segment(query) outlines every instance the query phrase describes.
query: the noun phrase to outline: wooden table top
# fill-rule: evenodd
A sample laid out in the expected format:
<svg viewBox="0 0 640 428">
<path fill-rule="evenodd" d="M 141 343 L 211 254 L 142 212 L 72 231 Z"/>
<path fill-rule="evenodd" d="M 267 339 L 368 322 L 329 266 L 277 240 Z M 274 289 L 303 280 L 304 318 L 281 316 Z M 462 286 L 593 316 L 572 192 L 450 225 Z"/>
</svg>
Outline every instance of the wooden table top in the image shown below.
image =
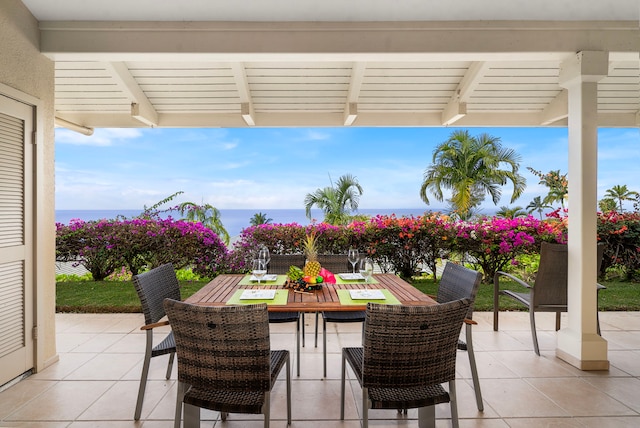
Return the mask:
<svg viewBox="0 0 640 428">
<path fill-rule="evenodd" d="M 287 305 L 268 305 L 268 310 L 275 312 L 306 312 L 329 311 L 359 311 L 366 310 L 366 305 L 342 305 L 339 299 L 337 289 L 365 289 L 364 283 L 328 284 L 324 283 L 321 290 L 302 293 L 289 289 Z M 239 285 L 244 276 L 240 274 L 236 275 L 223 274 L 218 276 L 189 298 L 185 299 L 187 303 L 215 306 L 224 306 L 237 289 L 264 288 L 264 286 L 253 285 L 255 286 Z M 435 300 L 420 291 L 407 282 L 392 274 L 374 274 L 377 284 L 370 284 L 365 288 L 374 289 L 387 289 L 404 305 L 433 305 L 438 304 Z M 272 286 L 268 288 L 282 289 L 284 286 Z"/>
</svg>

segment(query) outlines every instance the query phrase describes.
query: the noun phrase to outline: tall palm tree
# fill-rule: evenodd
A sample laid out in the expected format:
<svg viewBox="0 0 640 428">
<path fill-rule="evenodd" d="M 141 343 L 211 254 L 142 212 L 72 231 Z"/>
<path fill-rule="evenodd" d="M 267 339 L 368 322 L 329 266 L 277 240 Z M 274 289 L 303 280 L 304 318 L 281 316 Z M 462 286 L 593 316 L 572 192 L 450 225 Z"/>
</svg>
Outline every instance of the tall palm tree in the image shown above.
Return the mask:
<svg viewBox="0 0 640 428">
<path fill-rule="evenodd" d="M 304 200 L 306 215 L 311 220 L 311 207 L 316 206 L 322 210 L 325 216 L 324 222 L 334 225 L 348 224 L 351 219 L 351 212 L 357 210 L 363 190 L 361 186 L 353 175 L 345 174 L 336 181 L 335 187 L 331 181 L 331 186 L 319 189 L 312 193 L 306 195 Z"/>
<path fill-rule="evenodd" d="M 219 210 L 210 204 L 199 205 L 192 202 L 184 202 L 179 205 L 178 209 L 181 215 L 183 215 L 185 220 L 193 222 L 200 222 L 206 227 L 212 230 L 219 236 L 220 236 L 227 245 L 229 244 L 230 238 L 229 234 L 223 225 Z"/>
<path fill-rule="evenodd" d="M 258 212 L 260 213 L 255 213 L 250 220 L 250 226 L 254 226 L 271 223 L 272 219 L 267 217 L 267 213 Z"/>
<path fill-rule="evenodd" d="M 552 207 L 542 200 L 540 196 L 536 196 L 527 206 L 526 208 L 528 212 L 529 213 L 533 213 L 531 212 L 537 211 L 539 214 L 540 219 L 542 220 L 542 214 L 544 210 L 548 208 L 553 208 Z"/>
<path fill-rule="evenodd" d="M 519 217 L 526 217 L 528 213 L 520 206 L 511 207 L 503 206 L 496 212 L 496 217 L 511 219 Z"/>
<path fill-rule="evenodd" d="M 518 174 L 520 157 L 514 150 L 502 147 L 499 138 L 484 134 L 474 138 L 467 130 L 459 130 L 452 133 L 448 140 L 436 147 L 433 154 L 432 165 L 424 172 L 424 179 L 420 191 L 420 196 L 425 203 L 429 204 L 427 192 L 432 192 L 438 201 L 443 201 L 443 190 L 450 190 L 452 194 L 450 201 L 462 218 L 467 218 L 470 211 L 484 200 L 485 195 L 489 194 L 496 205 L 500 199 L 503 186 L 509 181 L 513 184 L 513 192 L 511 202 L 515 201 L 525 189 L 526 179 Z"/>
<path fill-rule="evenodd" d="M 628 200 L 635 200 L 640 196 L 638 192 L 629 190 L 626 185 L 616 185 L 607 190 L 604 196 L 618 201 L 619 212 L 623 212 L 623 201 Z"/>
</svg>

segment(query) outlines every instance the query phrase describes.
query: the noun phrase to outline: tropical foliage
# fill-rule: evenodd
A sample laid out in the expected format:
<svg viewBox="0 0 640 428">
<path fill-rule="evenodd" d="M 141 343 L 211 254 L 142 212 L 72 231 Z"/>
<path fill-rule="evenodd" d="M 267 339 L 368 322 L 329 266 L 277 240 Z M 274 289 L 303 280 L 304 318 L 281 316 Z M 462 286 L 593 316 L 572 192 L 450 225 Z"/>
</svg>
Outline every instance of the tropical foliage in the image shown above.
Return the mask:
<svg viewBox="0 0 640 428">
<path fill-rule="evenodd" d="M 358 209 L 360 197 L 364 191 L 355 176 L 349 174 L 345 174 L 336 181 L 335 186 L 332 181 L 330 186 L 320 189 L 312 193 L 306 195 L 304 201 L 306 216 L 311 219 L 311 209 L 315 206 L 322 210 L 324 214 L 324 222 L 333 225 L 347 225 L 352 219 L 352 212 Z"/>
<path fill-rule="evenodd" d="M 543 204 L 553 204 L 557 202 L 560 203 L 561 208 L 565 208 L 565 201 L 568 195 L 568 182 L 566 174 L 561 174 L 559 170 L 550 171 L 546 174 L 529 167 L 526 168 L 540 179 L 539 183 L 545 186 L 549 189 L 548 193 L 543 200 Z"/>
<path fill-rule="evenodd" d="M 221 216 L 219 210 L 210 204 L 199 205 L 192 202 L 182 202 L 177 208 L 177 209 L 186 221 L 199 223 L 215 232 L 219 236 L 221 236 L 225 243 L 229 245 L 230 237 L 221 220 Z"/>
<path fill-rule="evenodd" d="M 454 213 L 463 220 L 469 219 L 472 209 L 480 204 L 488 193 L 496 206 L 500 200 L 503 186 L 510 182 L 513 186 L 511 202 L 515 201 L 525 189 L 525 179 L 518 173 L 520 157 L 514 150 L 503 147 L 499 138 L 484 134 L 475 137 L 465 130 L 460 130 L 452 133 L 448 140 L 438 145 L 433 152 L 432 165 L 427 168 L 424 174 L 424 178 L 420 191 L 420 196 L 425 203 L 429 205 L 428 193 L 432 193 L 437 201 L 444 201 L 444 191 L 451 191 L 450 201 L 454 209 Z"/>
<path fill-rule="evenodd" d="M 623 211 L 623 201 L 632 201 L 637 200 L 640 195 L 638 192 L 629 190 L 626 185 L 616 185 L 611 188 L 607 190 L 605 194 L 605 198 L 610 198 L 618 203 L 619 212 L 622 213 Z"/>
<path fill-rule="evenodd" d="M 273 219 L 268 217 L 266 213 L 258 212 L 253 215 L 250 220 L 250 224 L 251 226 L 255 226 L 263 224 L 267 224 L 272 223 Z"/>
</svg>

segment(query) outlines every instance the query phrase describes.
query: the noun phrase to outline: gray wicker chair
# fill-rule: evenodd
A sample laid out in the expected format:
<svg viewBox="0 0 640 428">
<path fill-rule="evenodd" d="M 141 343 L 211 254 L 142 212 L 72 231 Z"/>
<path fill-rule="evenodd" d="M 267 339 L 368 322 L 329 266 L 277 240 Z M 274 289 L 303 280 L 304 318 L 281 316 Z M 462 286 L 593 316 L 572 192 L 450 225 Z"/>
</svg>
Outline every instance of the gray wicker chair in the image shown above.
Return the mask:
<svg viewBox="0 0 640 428">
<path fill-rule="evenodd" d="M 172 331 L 157 345 L 153 347 L 153 328 L 169 324 L 165 321 L 160 321 L 165 315 L 163 300 L 169 298 L 177 300 L 181 300 L 179 285 L 173 265 L 169 263 L 156 268 L 144 273 L 136 275 L 132 278 L 134 286 L 140 300 L 145 319 L 145 324 L 141 329 L 146 331 L 146 344 L 145 353 L 134 417 L 135 421 L 140 419 L 151 358 L 162 355 L 169 354 L 169 362 L 165 378 L 170 379 L 176 349 Z"/>
<path fill-rule="evenodd" d="M 539 268 L 533 286 L 510 274 L 499 271 L 494 275 L 494 330 L 498 330 L 498 320 L 499 308 L 497 303 L 498 295 L 504 295 L 513 299 L 527 307 L 529 311 L 532 336 L 535 354 L 540 355 L 535 322 L 535 312 L 556 312 L 556 322 L 555 327 L 556 331 L 560 329 L 561 312 L 567 312 L 568 293 L 567 289 L 568 277 L 568 254 L 567 245 L 542 242 L 541 247 Z M 529 289 L 528 293 L 499 289 L 499 277 L 506 277 Z M 597 245 L 597 267 L 600 268 L 604 251 L 604 245 Z M 597 313 L 597 330 L 600 335 L 599 317 Z M 597 284 L 597 292 L 606 287 Z"/>
<path fill-rule="evenodd" d="M 467 351 L 472 377 L 478 410 L 483 411 L 484 409 L 475 356 L 473 349 L 472 326 L 477 323 L 473 319 L 473 313 L 475 300 L 482 277 L 481 273 L 451 262 L 447 262 L 445 266 L 440 280 L 436 300 L 439 304 L 467 298 L 471 302 L 464 322 L 465 328 L 465 341 L 458 340 L 458 349 Z"/>
<path fill-rule="evenodd" d="M 269 312 L 269 323 L 296 323 L 296 348 L 297 356 L 296 360 L 297 376 L 300 376 L 300 331 L 302 328 L 302 345 L 304 348 L 305 342 L 305 337 L 304 314 L 297 312 Z M 270 256 L 270 261 L 268 267 L 268 272 L 275 274 L 287 274 L 291 265 L 302 267 L 305 259 L 303 255 L 279 254 L 274 254 Z"/>
<path fill-rule="evenodd" d="M 327 346 L 326 339 L 326 326 L 327 322 L 340 323 L 363 323 L 365 319 L 365 311 L 339 311 L 335 312 L 322 312 L 323 338 L 323 369 L 324 377 L 327 377 L 327 363 L 326 350 Z M 321 266 L 335 274 L 349 272 L 354 268 L 348 260 L 348 256 L 343 254 L 339 255 L 327 254 L 318 255 L 318 260 Z M 316 314 L 315 339 L 315 345 L 317 348 L 318 338 L 319 317 L 317 312 Z"/>
<path fill-rule="evenodd" d="M 213 307 L 193 305 L 166 298 L 164 305 L 175 335 L 178 359 L 178 388 L 174 427 L 179 428 L 184 404 L 221 412 L 222 421 L 226 420 L 229 413 L 264 414 L 264 428 L 269 428 L 270 416 L 270 393 L 282 368 L 286 366 L 287 420 L 291 424 L 290 361 L 289 352 L 285 350 L 271 350 L 267 308 L 266 304 Z"/>
<path fill-rule="evenodd" d="M 368 304 L 366 313 L 364 347 L 350 347 L 342 349 L 341 406 L 341 420 L 344 420 L 344 409 L 346 366 L 348 362 L 362 388 L 362 428 L 368 428 L 368 409 L 398 409 L 419 408 L 419 426 L 427 426 L 428 420 L 435 417 L 434 405 L 450 402 L 453 427 L 458 427 L 458 417 L 456 401 L 455 372 L 457 344 L 463 322 L 471 301 L 465 299 L 432 306 L 412 306 Z M 449 393 L 440 385 L 446 382 L 449 386 Z"/>
</svg>

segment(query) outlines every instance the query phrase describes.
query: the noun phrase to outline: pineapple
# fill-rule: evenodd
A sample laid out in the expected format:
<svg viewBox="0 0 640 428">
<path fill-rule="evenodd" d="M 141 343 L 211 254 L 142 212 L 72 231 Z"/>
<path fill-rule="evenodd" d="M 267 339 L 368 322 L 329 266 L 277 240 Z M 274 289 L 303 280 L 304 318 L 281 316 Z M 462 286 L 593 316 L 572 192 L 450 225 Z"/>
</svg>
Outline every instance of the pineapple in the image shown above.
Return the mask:
<svg viewBox="0 0 640 428">
<path fill-rule="evenodd" d="M 310 233 L 312 234 L 306 235 L 303 245 L 305 254 L 307 258 L 307 262 L 304 267 L 303 271 L 305 276 L 315 277 L 320 273 L 321 266 L 317 259 L 316 235 L 315 232 Z"/>
</svg>

